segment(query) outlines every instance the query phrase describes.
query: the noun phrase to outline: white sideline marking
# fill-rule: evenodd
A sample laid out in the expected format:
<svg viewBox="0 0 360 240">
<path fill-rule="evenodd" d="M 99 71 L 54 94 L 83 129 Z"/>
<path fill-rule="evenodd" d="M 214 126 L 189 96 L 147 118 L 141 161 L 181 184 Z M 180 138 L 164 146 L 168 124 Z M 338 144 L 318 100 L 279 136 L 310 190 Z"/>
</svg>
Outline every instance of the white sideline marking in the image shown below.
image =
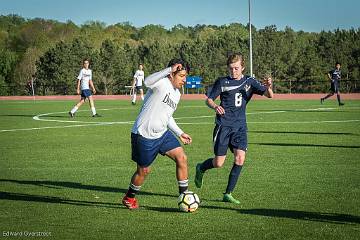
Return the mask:
<svg viewBox="0 0 360 240">
<path fill-rule="evenodd" d="M 40 118 L 47 116 L 56 114 L 60 114 L 69 113 L 66 111 L 64 112 L 56 112 L 40 114 L 33 117 L 33 120 L 40 121 L 52 122 L 67 123 L 79 123 L 74 125 L 57 126 L 39 127 L 30 128 L 14 129 L 6 129 L 0 130 L 0 132 L 5 132 L 26 131 L 48 129 L 70 128 L 75 127 L 100 126 L 118 124 L 132 124 L 135 122 L 133 121 L 103 122 L 88 122 L 73 120 L 64 120 L 48 119 Z M 270 122 L 262 122 L 258 121 L 254 122 L 249 121 L 246 123 L 253 124 L 303 124 L 326 123 L 345 123 L 360 122 L 357 118 L 352 120 L 335 120 L 313 121 L 298 121 L 290 122 L 292 121 Z M 276 111 L 256 112 L 246 113 L 246 115 L 267 114 L 284 113 L 288 112 L 305 111 L 331 111 L 337 108 L 314 108 L 312 109 L 305 109 L 283 110 Z M 174 118 L 177 120 L 187 119 L 210 118 L 214 118 L 214 115 L 205 115 L 203 116 L 196 116 L 182 117 Z M 215 123 L 213 122 L 203 122 L 199 123 L 189 122 L 181 122 L 177 124 L 181 125 L 212 125 Z M 120 108 L 98 109 L 102 111 L 117 110 L 123 110 L 134 109 L 131 107 L 124 107 L 126 108 Z M 185 106 L 182 108 L 205 107 L 203 106 Z M 81 111 L 89 111 L 87 110 L 78 110 Z"/>
</svg>

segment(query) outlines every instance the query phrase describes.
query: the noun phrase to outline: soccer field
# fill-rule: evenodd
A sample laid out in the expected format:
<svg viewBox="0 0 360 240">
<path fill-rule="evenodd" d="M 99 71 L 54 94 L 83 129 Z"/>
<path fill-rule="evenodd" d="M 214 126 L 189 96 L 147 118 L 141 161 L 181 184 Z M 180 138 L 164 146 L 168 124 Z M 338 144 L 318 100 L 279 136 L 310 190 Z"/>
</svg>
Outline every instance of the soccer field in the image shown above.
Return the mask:
<svg viewBox="0 0 360 240">
<path fill-rule="evenodd" d="M 140 210 L 130 211 L 120 204 L 136 166 L 130 159 L 130 131 L 141 105 L 131 106 L 129 101 L 97 100 L 96 106 L 101 118 L 92 118 L 88 105 L 83 106 L 73 120 L 66 114 L 76 101 L 0 101 L 0 147 L 1 151 L 0 170 L 0 239 L 28 239 L 30 235 L 41 235 L 48 239 L 324 239 L 360 239 L 360 101 L 347 101 L 344 107 L 339 108 L 333 99 L 322 105 L 316 100 L 254 100 L 247 106 L 248 134 L 249 148 L 244 167 L 233 195 L 241 201 L 240 206 L 221 202 L 233 159 L 229 152 L 224 168 L 211 170 L 205 174 L 203 187 L 199 190 L 193 184 L 196 163 L 212 156 L 212 132 L 214 124 L 214 112 L 205 106 L 204 101 L 182 100 L 174 116 L 182 129 L 193 137 L 193 143 L 185 148 L 189 161 L 190 189 L 198 194 L 202 202 L 199 209 L 193 214 L 178 212 L 177 201 L 178 192 L 174 162 L 160 155 L 152 166 L 152 170 L 138 196 Z"/>
</svg>

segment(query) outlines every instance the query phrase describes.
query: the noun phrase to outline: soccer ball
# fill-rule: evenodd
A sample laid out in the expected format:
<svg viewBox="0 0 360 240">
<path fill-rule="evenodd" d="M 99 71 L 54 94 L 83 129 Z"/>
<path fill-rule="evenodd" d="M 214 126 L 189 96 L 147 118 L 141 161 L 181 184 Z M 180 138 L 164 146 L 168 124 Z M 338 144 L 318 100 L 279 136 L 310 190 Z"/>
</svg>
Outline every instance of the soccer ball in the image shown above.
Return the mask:
<svg viewBox="0 0 360 240">
<path fill-rule="evenodd" d="M 200 204 L 200 200 L 197 194 L 190 191 L 185 191 L 184 193 L 180 194 L 180 196 L 178 198 L 178 204 L 180 211 L 187 212 L 193 212 L 197 210 Z"/>
</svg>

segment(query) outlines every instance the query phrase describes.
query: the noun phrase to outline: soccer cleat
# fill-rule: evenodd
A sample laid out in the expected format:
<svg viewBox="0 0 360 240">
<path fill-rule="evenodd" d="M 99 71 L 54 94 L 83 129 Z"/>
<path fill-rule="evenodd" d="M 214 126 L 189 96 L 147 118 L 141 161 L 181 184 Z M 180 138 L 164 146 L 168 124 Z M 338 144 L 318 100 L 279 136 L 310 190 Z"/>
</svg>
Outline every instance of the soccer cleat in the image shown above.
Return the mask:
<svg viewBox="0 0 360 240">
<path fill-rule="evenodd" d="M 75 113 L 72 113 L 70 110 L 68 113 L 71 118 L 74 118 L 75 117 Z"/>
<path fill-rule="evenodd" d="M 232 193 L 225 193 L 223 197 L 223 202 L 228 202 L 236 204 L 240 204 L 240 201 L 234 198 L 231 194 Z"/>
<path fill-rule="evenodd" d="M 134 102 L 130 102 L 133 104 L 131 105 L 136 105 L 136 103 Z"/>
<path fill-rule="evenodd" d="M 346 105 L 343 103 L 339 103 L 339 107 L 340 106 Z"/>
<path fill-rule="evenodd" d="M 321 98 L 320 101 L 322 105 L 324 101 L 324 98 Z"/>
<path fill-rule="evenodd" d="M 135 198 L 130 198 L 126 196 L 124 196 L 124 198 L 122 200 L 123 205 L 127 207 L 127 208 L 131 210 L 139 208 L 139 206 L 137 202 L 137 199 Z"/>
<path fill-rule="evenodd" d="M 92 115 L 92 117 L 101 117 L 101 115 L 100 115 L 96 113 L 97 114 Z"/>
<path fill-rule="evenodd" d="M 200 167 L 201 165 L 200 163 L 196 165 L 196 171 L 195 180 L 195 184 L 197 188 L 201 188 L 203 183 L 203 177 L 204 173 L 205 172 L 201 171 Z"/>
</svg>

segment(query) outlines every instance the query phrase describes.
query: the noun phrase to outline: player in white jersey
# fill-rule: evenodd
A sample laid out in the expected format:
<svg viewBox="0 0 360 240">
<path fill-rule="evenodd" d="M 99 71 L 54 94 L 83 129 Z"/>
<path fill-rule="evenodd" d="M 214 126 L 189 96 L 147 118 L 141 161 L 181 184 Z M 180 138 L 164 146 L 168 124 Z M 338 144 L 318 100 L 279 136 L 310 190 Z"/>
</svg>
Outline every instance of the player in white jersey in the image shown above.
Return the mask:
<svg viewBox="0 0 360 240">
<path fill-rule="evenodd" d="M 132 86 L 132 94 L 133 92 L 132 99 L 132 104 L 135 105 L 136 103 L 136 98 L 137 92 L 140 92 L 141 99 L 144 100 L 143 88 L 142 87 L 144 79 L 144 77 L 143 64 L 139 64 L 139 68 L 138 69 L 135 73 L 134 76 L 134 80 Z"/>
<path fill-rule="evenodd" d="M 148 76 L 145 80 L 145 84 L 149 89 L 145 97 L 144 103 L 132 129 L 131 137 L 132 153 L 132 160 L 137 163 L 137 169 L 131 179 L 130 185 L 128 190 L 122 201 L 125 206 L 130 209 L 135 209 L 139 206 L 135 197 L 139 191 L 146 177 L 150 172 L 150 166 L 153 162 L 159 153 L 167 156 L 176 162 L 176 175 L 179 187 L 179 193 L 182 193 L 188 189 L 188 174 L 187 157 L 179 142 L 174 135 L 174 132 L 184 144 L 189 144 L 193 141 L 191 137 L 180 129 L 172 116 L 177 107 L 181 95 L 179 90 L 185 83 L 189 68 L 186 62 L 180 59 L 172 59 L 169 63 L 167 68 L 161 71 Z"/>
<path fill-rule="evenodd" d="M 74 117 L 76 112 L 81 106 L 85 101 L 87 97 L 89 100 L 90 106 L 93 118 L 94 117 L 100 117 L 100 115 L 96 113 L 94 102 L 92 95 L 96 93 L 96 90 L 93 83 L 92 78 L 92 71 L 89 67 L 89 60 L 84 58 L 83 63 L 83 68 L 81 69 L 79 74 L 77 78 L 77 95 L 81 94 L 81 98 L 80 100 L 73 108 L 69 113 L 70 117 Z M 92 90 L 92 92 L 91 93 L 90 86 Z"/>
</svg>

